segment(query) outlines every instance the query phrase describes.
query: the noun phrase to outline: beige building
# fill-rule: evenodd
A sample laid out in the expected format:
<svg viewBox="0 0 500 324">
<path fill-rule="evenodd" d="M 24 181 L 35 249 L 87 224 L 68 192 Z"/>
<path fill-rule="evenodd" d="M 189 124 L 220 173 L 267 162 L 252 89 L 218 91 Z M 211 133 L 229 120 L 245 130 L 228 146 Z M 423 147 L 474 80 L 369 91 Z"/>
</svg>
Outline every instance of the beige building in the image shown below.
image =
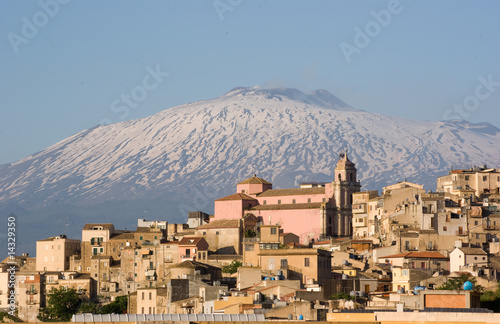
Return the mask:
<svg viewBox="0 0 500 324">
<path fill-rule="evenodd" d="M 302 284 L 321 284 L 326 280 L 331 278 L 331 253 L 328 251 L 317 249 L 302 248 L 298 249 L 261 249 L 259 253 L 260 268 L 264 271 L 277 272 L 277 270 L 281 270 L 287 279 L 291 279 L 300 280 Z"/>
<path fill-rule="evenodd" d="M 68 239 L 65 234 L 42 240 L 36 242 L 36 271 L 67 271 L 70 267 L 70 257 L 76 255 L 80 255 L 80 240 Z"/>
<path fill-rule="evenodd" d="M 456 247 L 450 254 L 450 272 L 462 271 L 466 268 L 470 268 L 473 266 L 480 268 L 484 268 L 488 267 L 488 254 L 480 248 L 472 248 Z"/>
<path fill-rule="evenodd" d="M 9 295 L 9 290 L 8 286 L 9 282 L 9 277 L 10 273 L 8 271 L 10 267 L 8 264 L 2 264 L 4 263 L 0 264 L 0 310 L 7 310 L 9 307 L 8 299 Z"/>
<path fill-rule="evenodd" d="M 209 223 L 198 227 L 195 231 L 195 236 L 204 238 L 209 246 L 209 251 L 219 254 L 241 254 L 241 248 L 242 232 L 243 228 L 241 219 L 222 219 L 220 220 L 213 220 Z"/>
<path fill-rule="evenodd" d="M 43 276 L 41 276 L 39 272 L 31 271 L 20 271 L 16 273 L 16 298 L 18 314 L 18 317 L 27 322 L 36 322 L 40 308 L 45 307 L 45 294 L 42 293 L 43 283 Z"/>
<path fill-rule="evenodd" d="M 437 189 L 446 192 L 455 194 L 461 196 L 468 196 L 472 193 L 476 197 L 481 198 L 493 194 L 499 194 L 500 182 L 500 169 L 489 168 L 485 165 L 477 167 L 474 167 L 470 169 L 451 170 L 448 175 L 437 178 Z"/>
<path fill-rule="evenodd" d="M 352 194 L 353 203 L 352 206 L 353 219 L 352 223 L 353 229 L 353 238 L 362 238 L 374 235 L 375 229 L 374 219 L 371 217 L 369 217 L 370 201 L 371 200 L 378 197 L 378 191 L 362 191 L 360 192 L 356 192 Z"/>
</svg>

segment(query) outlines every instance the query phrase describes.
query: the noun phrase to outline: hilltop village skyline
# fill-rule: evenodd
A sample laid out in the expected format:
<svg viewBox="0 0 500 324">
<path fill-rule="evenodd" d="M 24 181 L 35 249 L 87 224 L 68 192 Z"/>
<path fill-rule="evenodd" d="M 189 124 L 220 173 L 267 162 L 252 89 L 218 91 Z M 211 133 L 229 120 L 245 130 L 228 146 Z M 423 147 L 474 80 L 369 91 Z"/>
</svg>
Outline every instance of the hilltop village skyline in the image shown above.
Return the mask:
<svg viewBox="0 0 500 324">
<path fill-rule="evenodd" d="M 419 310 L 424 317 L 428 308 L 440 308 L 445 312 L 455 312 L 456 308 L 485 311 L 484 291 L 495 292 L 500 274 L 500 211 L 499 206 L 500 170 L 483 166 L 452 171 L 436 179 L 437 192 L 426 192 L 421 185 L 405 181 L 384 187 L 380 195 L 377 191 L 361 191 L 362 185 L 357 178 L 357 168 L 345 151 L 340 153 L 330 183 L 304 182 L 298 188 L 272 189 L 272 183 L 255 175 L 237 183 L 234 194 L 215 199 L 213 216 L 201 211 L 190 211 L 187 223 L 170 223 L 164 220 L 137 219 L 137 230 L 117 230 L 112 223 L 88 223 L 83 227 L 81 239 L 59 234 L 36 242 L 36 256 L 12 255 L 3 261 L 0 274 L 0 291 L 15 293 L 15 315 L 26 321 L 48 318 L 51 293 L 61 288 L 75 291 L 79 299 L 91 304 L 96 311 L 126 295 L 127 305 L 123 311 L 129 314 L 237 314 L 244 316 L 252 314 L 261 318 L 303 318 L 311 320 L 337 319 L 351 308 L 360 308 L 372 311 L 398 309 Z M 469 290 L 442 290 L 448 283 L 461 278 L 474 282 Z M 8 290 L 10 269 L 15 269 L 15 290 Z M 1 293 L 0 305 L 10 305 L 9 294 Z M 307 306 L 314 300 L 314 307 Z"/>
</svg>

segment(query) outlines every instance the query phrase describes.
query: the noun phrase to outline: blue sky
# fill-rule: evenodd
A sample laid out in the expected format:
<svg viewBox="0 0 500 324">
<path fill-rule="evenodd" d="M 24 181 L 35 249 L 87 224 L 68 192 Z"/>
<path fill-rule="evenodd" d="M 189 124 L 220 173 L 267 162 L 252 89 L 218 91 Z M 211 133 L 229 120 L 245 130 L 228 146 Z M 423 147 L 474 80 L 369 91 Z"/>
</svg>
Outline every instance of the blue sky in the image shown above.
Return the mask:
<svg viewBox="0 0 500 324">
<path fill-rule="evenodd" d="M 42 0 L 38 1 L 0 1 L 0 164 L 13 162 L 34 153 L 82 130 L 99 124 L 143 117 L 180 104 L 217 97 L 237 86 L 294 87 L 304 91 L 326 89 L 355 108 L 377 113 L 434 121 L 450 118 L 462 118 L 472 122 L 487 121 L 500 128 L 500 83 L 499 1 L 308 1 L 275 0 L 143 1 Z"/>
</svg>

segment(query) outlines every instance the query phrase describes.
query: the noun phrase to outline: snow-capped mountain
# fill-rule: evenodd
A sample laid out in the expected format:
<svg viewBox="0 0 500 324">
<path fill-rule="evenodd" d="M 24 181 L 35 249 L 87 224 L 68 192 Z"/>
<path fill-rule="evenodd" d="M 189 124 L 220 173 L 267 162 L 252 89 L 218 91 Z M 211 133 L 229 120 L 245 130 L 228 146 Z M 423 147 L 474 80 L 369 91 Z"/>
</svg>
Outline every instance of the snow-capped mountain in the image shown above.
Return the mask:
<svg viewBox="0 0 500 324">
<path fill-rule="evenodd" d="M 427 122 L 387 116 L 354 109 L 325 90 L 317 90 L 309 94 L 293 89 L 236 88 L 218 98 L 191 103 L 168 109 L 149 117 L 85 130 L 17 162 L 0 166 L 0 200 L 5 214 L 14 206 L 26 212 L 25 227 L 45 232 L 38 239 L 67 232 L 79 234 L 84 223 L 92 221 L 114 222 L 119 228 L 135 226 L 137 218 L 164 219 L 171 221 L 185 221 L 189 210 L 213 211 L 213 199 L 234 192 L 236 183 L 254 174 L 273 182 L 275 187 L 292 187 L 303 181 L 331 181 L 340 150 L 348 149 L 350 159 L 356 164 L 363 189 L 380 190 L 382 186 L 406 179 L 410 181 L 424 184 L 426 189 L 435 189 L 436 177 L 445 174 L 452 167 L 468 167 L 474 164 L 488 164 L 497 167 L 500 160 L 500 130 L 489 124 L 472 124 L 461 121 Z M 56 219 L 50 227 L 45 222 Z"/>
</svg>

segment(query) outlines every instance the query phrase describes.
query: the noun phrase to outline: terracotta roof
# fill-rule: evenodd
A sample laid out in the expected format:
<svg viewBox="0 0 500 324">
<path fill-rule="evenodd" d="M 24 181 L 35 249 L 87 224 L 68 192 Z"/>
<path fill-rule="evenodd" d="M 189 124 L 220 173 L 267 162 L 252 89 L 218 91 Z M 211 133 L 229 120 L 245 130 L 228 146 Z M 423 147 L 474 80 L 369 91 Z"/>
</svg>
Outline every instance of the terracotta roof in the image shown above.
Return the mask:
<svg viewBox="0 0 500 324">
<path fill-rule="evenodd" d="M 189 260 L 186 260 L 186 261 L 172 265 L 167 268 L 187 268 L 194 269 L 199 268 L 212 269 L 219 268 L 208 264 L 198 262 Z"/>
<path fill-rule="evenodd" d="M 294 242 L 291 242 L 285 245 L 288 247 L 298 248 L 302 248 L 309 249 L 309 246 L 307 245 L 302 245 L 298 243 Z"/>
<path fill-rule="evenodd" d="M 282 210 L 301 209 L 312 209 L 319 208 L 321 207 L 323 203 L 300 203 L 298 204 L 274 204 L 260 205 L 252 207 L 251 210 Z"/>
<path fill-rule="evenodd" d="M 240 223 L 240 219 L 221 219 L 219 220 L 214 220 L 207 224 L 202 225 L 196 228 L 199 229 L 222 228 L 238 228 Z"/>
<path fill-rule="evenodd" d="M 197 245 L 201 240 L 205 240 L 204 239 L 203 237 L 183 237 L 179 243 L 179 245 Z"/>
<path fill-rule="evenodd" d="M 258 177 L 254 174 L 253 176 L 247 179 L 242 181 L 239 183 L 237 184 L 264 184 L 271 185 L 273 184 L 269 182 L 259 177 Z"/>
<path fill-rule="evenodd" d="M 217 201 L 222 201 L 239 200 L 256 200 L 256 199 L 252 197 L 242 193 L 237 193 L 221 198 L 214 200 Z"/>
<path fill-rule="evenodd" d="M 330 244 L 330 240 L 325 240 L 323 241 L 319 241 L 314 243 L 313 245 L 319 245 Z"/>
<path fill-rule="evenodd" d="M 469 248 L 464 247 L 458 249 L 464 253 L 464 254 L 471 255 L 487 255 L 487 253 L 483 250 L 480 248 Z"/>
<path fill-rule="evenodd" d="M 325 187 L 313 187 L 311 188 L 300 188 L 278 189 L 273 189 L 267 190 L 257 195 L 257 197 L 273 197 L 277 196 L 298 195 L 323 194 L 325 194 Z"/>
<path fill-rule="evenodd" d="M 408 253 L 404 253 L 393 255 L 380 257 L 381 259 L 394 258 L 406 258 L 404 259 L 412 258 L 416 258 L 433 259 L 431 258 L 438 259 L 448 259 L 445 256 L 437 252 L 406 252 Z"/>
</svg>

